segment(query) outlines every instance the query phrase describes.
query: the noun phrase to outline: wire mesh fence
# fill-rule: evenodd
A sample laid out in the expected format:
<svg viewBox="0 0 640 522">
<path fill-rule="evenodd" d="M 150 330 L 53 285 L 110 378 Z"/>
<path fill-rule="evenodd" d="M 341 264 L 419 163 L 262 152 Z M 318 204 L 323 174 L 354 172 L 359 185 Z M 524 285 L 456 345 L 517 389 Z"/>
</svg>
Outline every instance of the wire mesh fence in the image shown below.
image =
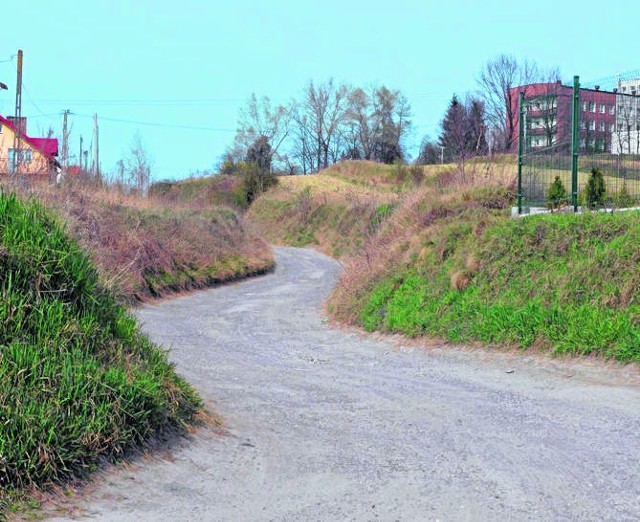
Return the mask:
<svg viewBox="0 0 640 522">
<path fill-rule="evenodd" d="M 558 83 L 538 84 L 521 87 L 518 129 L 520 141 L 519 154 L 519 211 L 525 213 L 534 209 L 606 209 L 640 207 L 640 74 L 635 78 L 619 78 L 605 90 L 599 84 L 579 86 L 577 78 L 573 87 Z"/>
</svg>

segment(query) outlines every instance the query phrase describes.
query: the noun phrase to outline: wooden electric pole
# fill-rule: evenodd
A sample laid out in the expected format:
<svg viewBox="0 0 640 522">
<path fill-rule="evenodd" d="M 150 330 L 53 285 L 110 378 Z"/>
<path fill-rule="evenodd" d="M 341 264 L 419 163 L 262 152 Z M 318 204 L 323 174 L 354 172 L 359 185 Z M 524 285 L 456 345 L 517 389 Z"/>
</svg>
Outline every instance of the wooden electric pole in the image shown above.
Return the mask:
<svg viewBox="0 0 640 522">
<path fill-rule="evenodd" d="M 67 169 L 69 165 L 69 142 L 68 119 L 68 115 L 71 113 L 68 109 L 63 112 L 63 125 L 62 148 L 62 165 L 63 169 Z"/>
<path fill-rule="evenodd" d="M 99 138 L 98 117 L 97 113 L 94 113 L 94 137 L 93 135 L 94 150 L 92 170 L 93 178 L 94 181 L 98 181 L 100 175 L 99 160 Z"/>
<path fill-rule="evenodd" d="M 15 125 L 13 153 L 13 161 L 12 170 L 14 174 L 18 175 L 21 158 L 21 138 L 23 131 L 23 125 L 21 113 L 22 101 L 22 79 L 23 51 L 18 49 L 17 64 L 17 84 L 16 91 L 15 114 Z"/>
</svg>

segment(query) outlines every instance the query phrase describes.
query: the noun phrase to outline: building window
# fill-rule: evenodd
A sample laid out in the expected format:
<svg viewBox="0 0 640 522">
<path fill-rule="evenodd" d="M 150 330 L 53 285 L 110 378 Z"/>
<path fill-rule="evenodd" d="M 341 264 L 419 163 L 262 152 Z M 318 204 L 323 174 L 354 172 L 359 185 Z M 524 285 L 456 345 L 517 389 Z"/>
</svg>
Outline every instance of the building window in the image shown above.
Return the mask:
<svg viewBox="0 0 640 522">
<path fill-rule="evenodd" d="M 600 122 L 599 126 L 599 130 L 603 132 L 604 132 L 606 128 L 605 126 L 605 122 Z"/>
<path fill-rule="evenodd" d="M 589 147 L 592 149 L 596 148 L 595 147 L 595 138 L 591 138 L 590 140 L 589 138 Z"/>
<path fill-rule="evenodd" d="M 605 149 L 605 143 L 604 139 L 599 139 L 597 143 L 597 150 L 601 152 L 603 152 Z"/>
<path fill-rule="evenodd" d="M 597 122 L 593 121 L 589 121 L 588 123 L 588 127 L 590 131 L 591 130 L 595 131 L 596 127 L 595 124 Z"/>
<path fill-rule="evenodd" d="M 19 159 L 19 163 L 28 163 L 32 161 L 32 151 L 28 149 L 20 149 Z M 11 148 L 9 150 L 9 164 L 14 165 L 15 149 Z"/>
<path fill-rule="evenodd" d="M 610 105 L 609 108 L 609 113 L 610 115 L 614 115 L 615 113 L 615 107 L 614 105 Z"/>
<path fill-rule="evenodd" d="M 605 114 L 606 110 L 606 106 L 605 104 L 601 104 L 600 107 L 600 112 L 601 114 Z"/>
<path fill-rule="evenodd" d="M 582 111 L 586 112 L 587 110 L 588 105 L 586 101 L 584 101 L 582 105 Z"/>
<path fill-rule="evenodd" d="M 589 111 L 592 112 L 596 112 L 596 103 L 592 101 L 590 102 L 589 103 Z"/>
<path fill-rule="evenodd" d="M 586 122 L 583 120 L 581 120 L 579 125 L 581 130 L 586 130 Z"/>
<path fill-rule="evenodd" d="M 580 141 L 580 148 L 585 148 L 586 146 L 586 142 L 585 138 L 581 138 Z"/>
<path fill-rule="evenodd" d="M 609 132 L 613 133 L 615 129 L 615 126 L 612 122 L 609 126 Z"/>
</svg>

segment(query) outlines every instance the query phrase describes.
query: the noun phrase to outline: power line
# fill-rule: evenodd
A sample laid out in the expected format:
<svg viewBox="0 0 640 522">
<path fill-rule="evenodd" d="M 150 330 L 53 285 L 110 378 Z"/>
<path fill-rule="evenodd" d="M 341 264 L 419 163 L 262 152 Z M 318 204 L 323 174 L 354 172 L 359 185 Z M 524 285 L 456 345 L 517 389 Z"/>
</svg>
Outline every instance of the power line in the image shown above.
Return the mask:
<svg viewBox="0 0 640 522">
<path fill-rule="evenodd" d="M 124 106 L 129 105 L 154 106 L 161 105 L 159 106 L 210 105 L 218 105 L 243 103 L 247 100 L 233 99 L 95 99 L 97 100 L 85 99 L 74 100 L 66 99 L 43 99 L 38 102 L 46 105 L 57 104 L 80 105 L 109 105 Z"/>
<path fill-rule="evenodd" d="M 132 120 L 118 118 L 102 117 L 101 115 L 101 120 L 136 125 L 140 125 L 165 128 L 189 130 L 200 131 L 223 132 L 231 132 L 235 133 L 237 129 L 218 128 L 195 126 L 177 125 L 155 122 Z M 93 118 L 93 116 L 82 114 L 76 114 L 74 115 L 84 118 Z"/>
<path fill-rule="evenodd" d="M 30 95 L 29 91 L 26 86 L 24 82 L 23 81 L 22 86 L 24 90 L 27 95 L 27 97 L 31 103 L 42 116 L 47 117 L 43 111 L 40 108 L 34 101 Z"/>
</svg>

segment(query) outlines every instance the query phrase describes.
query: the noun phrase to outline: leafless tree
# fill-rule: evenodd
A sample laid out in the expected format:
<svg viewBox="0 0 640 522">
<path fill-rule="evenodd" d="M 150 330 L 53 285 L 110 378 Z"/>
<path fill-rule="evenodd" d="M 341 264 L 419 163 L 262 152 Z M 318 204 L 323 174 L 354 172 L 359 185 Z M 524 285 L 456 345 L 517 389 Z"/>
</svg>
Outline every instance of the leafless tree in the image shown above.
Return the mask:
<svg viewBox="0 0 640 522">
<path fill-rule="evenodd" d="M 304 171 L 316 172 L 328 166 L 339 159 L 341 155 L 344 136 L 341 128 L 346 116 L 349 89 L 344 85 L 338 85 L 331 79 L 324 83 L 317 85 L 310 81 L 304 91 L 302 100 L 298 102 L 294 101 L 289 111 L 297 127 L 295 150 L 302 160 Z"/>
<path fill-rule="evenodd" d="M 149 158 L 145 148 L 140 134 L 136 133 L 133 138 L 128 156 L 124 161 L 124 168 L 123 173 L 126 180 L 126 185 L 131 189 L 136 190 L 141 196 L 146 196 L 149 190 L 151 169 Z"/>
<path fill-rule="evenodd" d="M 489 123 L 497 132 L 500 142 L 497 144 L 502 151 L 510 151 L 513 147 L 517 140 L 516 130 L 517 114 L 517 92 L 512 88 L 522 86 L 535 82 L 539 77 L 538 68 L 535 63 L 526 61 L 519 63 L 515 57 L 503 54 L 485 64 L 478 79 L 481 95 L 485 103 L 486 116 Z"/>
<path fill-rule="evenodd" d="M 270 152 L 272 159 L 277 159 L 278 150 L 289 134 L 290 112 L 283 106 L 272 107 L 270 99 L 266 96 L 259 99 L 253 93 L 246 104 L 241 110 L 237 130 L 232 149 L 226 154 L 237 161 L 245 158 L 251 147 L 261 140 L 266 140 L 270 147 Z"/>
<path fill-rule="evenodd" d="M 354 159 L 364 159 L 388 163 L 403 158 L 403 141 L 409 131 L 411 124 L 410 105 L 404 96 L 397 90 L 391 90 L 384 86 L 372 87 L 368 92 L 360 88 L 352 90 L 349 94 L 349 104 L 345 126 L 345 131 L 347 146 L 345 156 Z"/>
</svg>

